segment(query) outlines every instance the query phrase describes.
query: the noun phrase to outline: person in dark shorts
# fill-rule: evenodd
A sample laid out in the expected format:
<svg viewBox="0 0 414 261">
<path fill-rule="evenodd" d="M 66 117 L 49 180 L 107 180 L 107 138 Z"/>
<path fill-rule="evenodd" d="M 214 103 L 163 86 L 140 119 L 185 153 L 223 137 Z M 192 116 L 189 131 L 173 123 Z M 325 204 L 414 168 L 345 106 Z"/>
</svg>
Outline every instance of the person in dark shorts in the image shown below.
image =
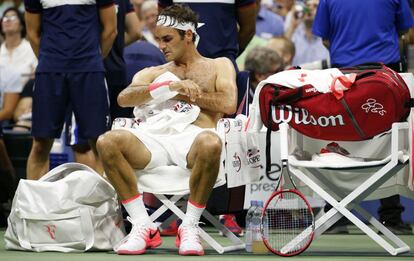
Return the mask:
<svg viewBox="0 0 414 261">
<path fill-rule="evenodd" d="M 116 35 L 116 13 L 114 0 L 98 0 L 93 2 L 73 1 L 68 5 L 61 1 L 45 0 L 25 0 L 25 15 L 28 39 L 39 61 L 36 71 L 33 97 L 32 126 L 33 144 L 27 166 L 27 179 L 38 179 L 48 171 L 49 165 L 49 155 L 54 139 L 60 137 L 68 104 L 72 106 L 82 136 L 88 139 L 91 146 L 96 154 L 96 138 L 108 129 L 110 122 L 107 88 L 105 84 L 103 58 L 109 53 Z M 96 171 L 101 172 L 103 167 L 99 167 Z"/>
</svg>

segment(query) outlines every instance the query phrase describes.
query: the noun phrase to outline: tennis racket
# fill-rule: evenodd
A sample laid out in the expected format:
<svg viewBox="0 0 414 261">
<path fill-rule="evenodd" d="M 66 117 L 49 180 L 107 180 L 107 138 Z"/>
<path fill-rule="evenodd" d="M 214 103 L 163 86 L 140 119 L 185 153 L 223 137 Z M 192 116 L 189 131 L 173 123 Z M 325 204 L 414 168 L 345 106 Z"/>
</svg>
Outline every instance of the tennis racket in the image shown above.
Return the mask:
<svg viewBox="0 0 414 261">
<path fill-rule="evenodd" d="M 311 206 L 302 193 L 298 191 L 289 171 L 288 161 L 287 136 L 287 123 L 283 123 L 279 125 L 280 133 L 280 141 L 282 168 L 276 189 L 272 194 L 265 204 L 262 214 L 261 229 L 262 238 L 265 245 L 271 252 L 280 256 L 292 256 L 300 254 L 307 249 L 313 240 L 315 227 L 314 216 Z M 282 178 L 287 175 L 294 188 L 292 189 L 284 189 L 280 186 Z"/>
</svg>

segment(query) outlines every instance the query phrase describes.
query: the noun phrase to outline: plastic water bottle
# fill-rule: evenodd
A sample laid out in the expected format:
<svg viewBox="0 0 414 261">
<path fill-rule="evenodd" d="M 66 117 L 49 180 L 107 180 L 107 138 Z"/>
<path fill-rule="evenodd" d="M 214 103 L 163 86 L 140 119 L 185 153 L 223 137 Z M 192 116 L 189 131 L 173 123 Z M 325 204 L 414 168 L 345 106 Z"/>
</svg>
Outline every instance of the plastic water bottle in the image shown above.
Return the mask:
<svg viewBox="0 0 414 261">
<path fill-rule="evenodd" d="M 268 239 L 269 235 L 269 224 L 268 217 L 265 212 L 263 215 L 262 213 L 262 223 L 263 227 L 260 229 L 263 229 L 263 237 L 267 239 Z M 263 207 L 263 202 L 262 205 Z"/>
<path fill-rule="evenodd" d="M 257 208 L 254 210 L 252 220 L 251 226 L 252 228 L 252 252 L 258 254 L 263 254 L 268 252 L 268 250 L 264 244 L 263 241 L 261 231 L 262 214 L 263 208 L 263 201 L 259 201 L 258 204 Z M 267 221 L 267 216 L 266 219 Z"/>
<path fill-rule="evenodd" d="M 251 203 L 250 207 L 247 212 L 246 217 L 245 228 L 245 248 L 247 252 L 252 252 L 252 222 L 253 214 L 255 210 L 257 207 L 257 201 L 251 201 Z"/>
</svg>

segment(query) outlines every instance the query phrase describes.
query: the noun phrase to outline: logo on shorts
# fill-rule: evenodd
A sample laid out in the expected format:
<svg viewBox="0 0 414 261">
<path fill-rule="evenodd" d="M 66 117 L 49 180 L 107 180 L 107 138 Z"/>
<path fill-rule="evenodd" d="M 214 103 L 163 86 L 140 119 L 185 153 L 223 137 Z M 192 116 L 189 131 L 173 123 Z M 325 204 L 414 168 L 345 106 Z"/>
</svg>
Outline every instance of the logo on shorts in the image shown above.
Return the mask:
<svg viewBox="0 0 414 261">
<path fill-rule="evenodd" d="M 125 118 L 116 118 L 113 122 L 113 126 L 116 126 L 125 127 L 127 123 Z"/>
<path fill-rule="evenodd" d="M 232 165 L 235 170 L 237 171 L 235 172 L 239 172 L 241 169 L 241 160 L 237 153 L 234 153 L 233 158 Z"/>
<path fill-rule="evenodd" d="M 135 118 L 132 124 L 132 128 L 135 128 L 139 126 L 142 121 L 143 123 L 143 120 L 139 118 Z"/>
<path fill-rule="evenodd" d="M 242 120 L 238 119 L 234 121 L 234 125 L 235 129 L 239 132 L 241 132 L 242 128 L 243 128 L 243 124 Z"/>
<path fill-rule="evenodd" d="M 227 119 L 221 119 L 219 120 L 223 122 L 223 124 L 225 133 L 229 133 L 230 129 L 231 129 L 231 125 L 229 120 Z"/>
<path fill-rule="evenodd" d="M 51 224 L 47 225 L 44 225 L 45 229 L 46 227 L 46 232 L 48 232 L 50 237 L 54 240 L 56 240 L 55 235 L 56 230 L 56 226 Z"/>
<path fill-rule="evenodd" d="M 192 105 L 188 103 L 182 101 L 178 101 L 174 106 L 173 108 L 175 112 L 184 113 L 185 113 L 191 110 L 192 109 Z"/>
</svg>

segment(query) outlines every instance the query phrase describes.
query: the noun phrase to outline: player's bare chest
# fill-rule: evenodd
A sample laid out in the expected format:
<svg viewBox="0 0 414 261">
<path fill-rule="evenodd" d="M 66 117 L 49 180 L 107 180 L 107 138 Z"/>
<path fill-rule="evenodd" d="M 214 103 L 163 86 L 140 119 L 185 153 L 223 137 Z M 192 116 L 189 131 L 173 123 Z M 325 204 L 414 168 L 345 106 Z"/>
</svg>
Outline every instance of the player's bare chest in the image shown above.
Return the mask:
<svg viewBox="0 0 414 261">
<path fill-rule="evenodd" d="M 215 85 L 216 81 L 217 73 L 213 67 L 205 64 L 203 65 L 196 65 L 189 68 L 175 68 L 175 74 L 181 79 L 186 79 L 194 81 L 197 84 L 205 91 L 214 91 L 215 89 Z"/>
</svg>

